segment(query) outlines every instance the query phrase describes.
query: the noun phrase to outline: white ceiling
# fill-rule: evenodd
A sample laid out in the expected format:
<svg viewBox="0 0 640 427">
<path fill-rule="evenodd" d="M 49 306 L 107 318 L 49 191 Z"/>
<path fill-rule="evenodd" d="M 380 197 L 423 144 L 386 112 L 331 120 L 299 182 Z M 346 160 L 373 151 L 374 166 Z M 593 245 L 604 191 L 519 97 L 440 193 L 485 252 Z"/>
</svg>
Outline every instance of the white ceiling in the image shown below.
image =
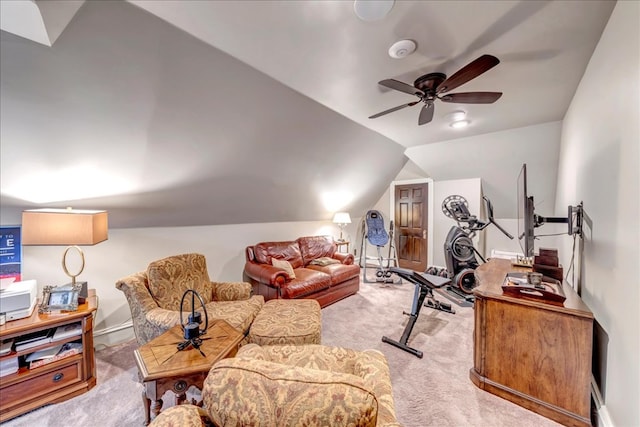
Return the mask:
<svg viewBox="0 0 640 427">
<path fill-rule="evenodd" d="M 334 210 L 347 209 L 357 217 L 371 208 L 406 162 L 405 148 L 561 120 L 615 3 L 610 1 L 396 1 L 386 19 L 369 23 L 356 18 L 351 1 L 141 1 L 121 2 L 87 1 L 64 28 L 56 19 L 58 35 L 50 48 L 3 31 L 0 67 L 2 83 L 1 140 L 2 205 L 20 209 L 33 206 L 67 206 L 109 209 L 112 226 L 192 225 L 328 219 Z M 455 91 L 503 91 L 503 97 L 492 105 L 455 105 L 437 101 L 434 121 L 421 127 L 417 123 L 419 105 L 372 120 L 367 116 L 413 100 L 412 96 L 380 87 L 377 82 L 388 77 L 410 83 L 424 73 L 439 71 L 449 75 L 482 54 L 494 54 L 502 63 Z M 413 39 L 418 47 L 414 54 L 401 60 L 389 58 L 386 51 L 395 41 L 405 38 Z M 472 125 L 464 130 L 452 130 L 443 116 L 455 110 L 465 110 Z M 48 16 L 54 4 L 67 2 L 47 1 Z M 482 175 L 491 187 L 501 185 Z M 333 195 L 333 205 L 324 202 Z"/>
<path fill-rule="evenodd" d="M 352 1 L 194 1 L 190 2 L 129 0 L 133 3 L 339 113 L 407 147 L 553 121 L 562 119 L 614 4 L 610 1 L 396 1 L 390 13 L 381 21 L 365 22 L 355 16 Z M 498 66 L 453 92 L 496 91 L 505 94 L 493 105 L 450 104 L 437 102 L 434 122 L 421 126 L 417 125 L 419 105 L 375 119 L 368 119 L 372 114 L 415 100 L 413 96 L 381 88 L 376 82 L 390 77 L 410 84 L 421 75 L 432 72 L 442 72 L 449 75 L 483 54 L 491 54 L 502 60 Z M 403 59 L 391 59 L 387 52 L 393 42 L 409 38 L 417 43 L 416 53 Z M 445 116 L 455 110 L 464 110 L 472 123 L 471 127 L 461 131 L 451 129 Z"/>
</svg>

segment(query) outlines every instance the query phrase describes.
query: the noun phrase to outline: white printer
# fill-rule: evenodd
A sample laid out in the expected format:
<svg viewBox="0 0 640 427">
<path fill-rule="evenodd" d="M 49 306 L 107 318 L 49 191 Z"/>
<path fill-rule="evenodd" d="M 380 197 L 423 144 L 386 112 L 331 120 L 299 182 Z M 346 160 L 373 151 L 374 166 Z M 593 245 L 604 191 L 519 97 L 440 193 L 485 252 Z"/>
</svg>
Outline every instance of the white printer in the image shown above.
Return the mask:
<svg viewBox="0 0 640 427">
<path fill-rule="evenodd" d="M 16 320 L 27 317 L 31 315 L 37 303 L 37 284 L 36 280 L 28 280 L 9 284 L 6 288 L 0 290 L 0 313 L 4 313 L 6 321 Z"/>
</svg>

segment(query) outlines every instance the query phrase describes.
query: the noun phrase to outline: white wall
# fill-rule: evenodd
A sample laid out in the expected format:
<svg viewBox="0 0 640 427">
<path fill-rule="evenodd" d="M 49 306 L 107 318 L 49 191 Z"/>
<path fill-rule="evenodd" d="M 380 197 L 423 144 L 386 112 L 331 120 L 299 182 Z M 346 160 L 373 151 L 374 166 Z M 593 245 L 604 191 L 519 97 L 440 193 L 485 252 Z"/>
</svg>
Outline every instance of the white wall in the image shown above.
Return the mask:
<svg viewBox="0 0 640 427">
<path fill-rule="evenodd" d="M 561 122 L 550 122 L 541 124 L 430 144 L 407 148 L 405 155 L 413 162 L 428 173 L 435 182 L 481 177 L 483 181 L 483 191 L 493 202 L 495 216 L 503 218 L 516 218 L 516 198 L 517 178 L 523 163 L 527 163 L 531 195 L 535 195 L 536 206 L 547 216 L 553 214 L 556 187 L 557 165 L 561 131 Z"/>
<path fill-rule="evenodd" d="M 606 411 L 614 426 L 640 426 L 640 344 L 639 244 L 640 240 L 639 179 L 640 109 L 640 1 L 618 1 L 563 121 L 556 205 L 559 213 L 569 204 L 582 200 L 591 225 L 585 228 L 582 297 L 593 312 L 596 320 L 608 337 L 608 343 L 599 344 L 598 353 L 607 355 L 601 374 L 604 378 L 603 391 Z M 563 253 L 571 253 L 566 247 Z"/>
</svg>

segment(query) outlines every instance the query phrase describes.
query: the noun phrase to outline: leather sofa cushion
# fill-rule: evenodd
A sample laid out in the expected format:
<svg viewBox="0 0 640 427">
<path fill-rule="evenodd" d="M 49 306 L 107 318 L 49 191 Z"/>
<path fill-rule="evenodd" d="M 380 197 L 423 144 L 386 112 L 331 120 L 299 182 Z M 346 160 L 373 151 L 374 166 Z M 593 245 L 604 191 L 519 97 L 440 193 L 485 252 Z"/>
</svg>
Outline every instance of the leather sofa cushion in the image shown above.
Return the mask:
<svg viewBox="0 0 640 427">
<path fill-rule="evenodd" d="M 309 236 L 298 238 L 297 240 L 305 266 L 306 267 L 312 260 L 323 257 L 333 257 L 337 247 L 333 241 L 333 238 L 329 236 Z"/>
<path fill-rule="evenodd" d="M 256 262 L 264 264 L 272 265 L 271 259 L 274 258 L 288 261 L 292 266 L 295 269 L 303 266 L 303 259 L 298 245 L 296 241 L 283 241 L 279 242 L 262 242 L 255 245 L 253 250 Z"/>
<path fill-rule="evenodd" d="M 325 273 L 311 269 L 305 268 L 296 268 L 296 279 L 293 279 L 281 288 L 282 298 L 290 298 L 290 299 L 303 297 L 312 293 L 326 289 L 330 287 L 332 283 L 331 276 Z"/>
<path fill-rule="evenodd" d="M 318 271 L 324 273 L 329 274 L 331 278 L 331 286 L 342 283 L 353 278 L 358 276 L 360 272 L 360 269 L 358 265 L 354 264 L 347 265 L 338 263 L 339 264 L 332 264 L 324 266 L 309 264 L 306 268 Z"/>
</svg>

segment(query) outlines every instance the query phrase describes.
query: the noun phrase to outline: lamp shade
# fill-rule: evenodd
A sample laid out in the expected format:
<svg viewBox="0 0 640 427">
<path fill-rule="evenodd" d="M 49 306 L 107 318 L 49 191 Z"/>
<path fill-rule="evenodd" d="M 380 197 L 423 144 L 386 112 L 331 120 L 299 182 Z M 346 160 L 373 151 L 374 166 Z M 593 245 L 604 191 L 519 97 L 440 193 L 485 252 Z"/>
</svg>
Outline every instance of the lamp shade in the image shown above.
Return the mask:
<svg viewBox="0 0 640 427">
<path fill-rule="evenodd" d="M 351 219 L 349 213 L 345 212 L 336 212 L 334 216 L 333 221 L 334 223 L 341 224 L 349 224 L 351 223 Z"/>
<path fill-rule="evenodd" d="M 107 211 L 95 210 L 51 209 L 36 209 L 22 211 L 22 245 L 93 245 L 108 239 L 108 216 Z"/>
</svg>

